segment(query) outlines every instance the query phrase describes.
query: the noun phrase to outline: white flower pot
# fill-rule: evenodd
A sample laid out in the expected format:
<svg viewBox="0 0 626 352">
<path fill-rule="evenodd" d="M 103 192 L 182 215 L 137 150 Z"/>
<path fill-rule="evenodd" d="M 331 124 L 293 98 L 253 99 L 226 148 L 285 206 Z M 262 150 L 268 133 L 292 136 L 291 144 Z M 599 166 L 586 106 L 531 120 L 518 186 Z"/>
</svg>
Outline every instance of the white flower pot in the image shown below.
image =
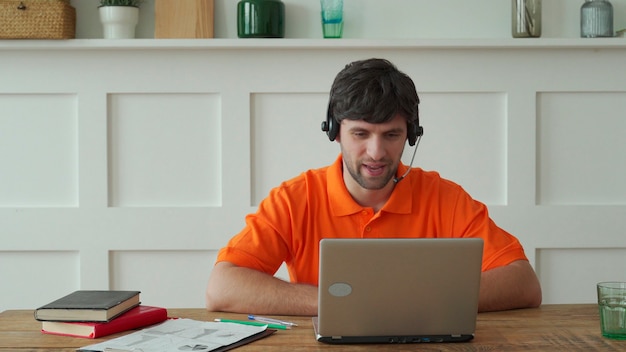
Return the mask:
<svg viewBox="0 0 626 352">
<path fill-rule="evenodd" d="M 139 12 L 139 8 L 128 6 L 101 6 L 99 10 L 100 19 L 103 26 L 103 35 L 105 39 L 122 39 L 135 38 L 135 29 L 138 22 Z"/>
</svg>

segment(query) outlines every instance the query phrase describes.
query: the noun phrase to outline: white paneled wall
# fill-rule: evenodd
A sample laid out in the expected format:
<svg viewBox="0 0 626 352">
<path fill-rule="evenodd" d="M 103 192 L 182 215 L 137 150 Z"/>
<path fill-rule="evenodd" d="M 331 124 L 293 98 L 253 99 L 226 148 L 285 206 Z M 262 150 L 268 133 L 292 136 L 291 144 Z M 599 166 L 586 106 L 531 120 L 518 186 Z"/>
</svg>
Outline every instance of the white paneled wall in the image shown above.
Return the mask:
<svg viewBox="0 0 626 352">
<path fill-rule="evenodd" d="M 368 57 L 387 57 L 414 79 L 421 97 L 421 122 L 426 131 L 415 161 L 418 166 L 435 170 L 464 186 L 476 198 L 487 203 L 496 222 L 520 238 L 543 284 L 545 303 L 594 302 L 594 283 L 606 279 L 626 280 L 626 161 L 623 152 L 626 148 L 626 72 L 622 69 L 626 53 L 626 43 L 617 39 L 586 41 L 578 39 L 517 41 L 511 40 L 346 40 L 336 41 L 287 39 L 279 41 L 221 39 L 165 41 L 142 40 L 126 41 L 79 40 L 62 42 L 19 41 L 0 45 L 0 280 L 2 287 L 0 309 L 32 308 L 75 289 L 139 289 L 144 303 L 172 307 L 203 307 L 204 288 L 218 249 L 243 226 L 243 219 L 274 186 L 306 169 L 331 164 L 340 150 L 320 130 L 333 77 L 347 62 Z M 406 162 L 413 149 L 406 148 Z"/>
<path fill-rule="evenodd" d="M 221 174 L 215 171 L 220 169 L 222 162 L 220 123 L 220 94 L 202 93 L 185 93 L 118 93 L 109 95 L 108 109 L 109 201 L 110 207 L 201 206 L 221 206 Z"/>
</svg>

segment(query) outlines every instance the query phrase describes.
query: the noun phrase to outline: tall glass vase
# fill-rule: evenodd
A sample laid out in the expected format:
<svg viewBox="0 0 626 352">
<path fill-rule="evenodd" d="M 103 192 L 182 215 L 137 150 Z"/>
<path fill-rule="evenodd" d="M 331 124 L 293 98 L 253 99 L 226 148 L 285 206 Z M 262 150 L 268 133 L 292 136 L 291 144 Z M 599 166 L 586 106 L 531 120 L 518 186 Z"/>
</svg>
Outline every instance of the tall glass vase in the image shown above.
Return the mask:
<svg viewBox="0 0 626 352">
<path fill-rule="evenodd" d="M 541 37 L 542 21 L 541 0 L 512 0 L 512 35 L 514 38 L 537 37 Z"/>
</svg>

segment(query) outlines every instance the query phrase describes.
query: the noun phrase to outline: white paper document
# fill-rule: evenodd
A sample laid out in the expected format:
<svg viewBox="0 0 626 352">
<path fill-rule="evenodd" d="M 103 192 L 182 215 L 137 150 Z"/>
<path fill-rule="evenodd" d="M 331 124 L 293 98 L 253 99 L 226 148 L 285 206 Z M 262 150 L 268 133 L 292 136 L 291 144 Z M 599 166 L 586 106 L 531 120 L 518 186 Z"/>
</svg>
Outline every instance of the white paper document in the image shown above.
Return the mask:
<svg viewBox="0 0 626 352">
<path fill-rule="evenodd" d="M 198 351 L 212 351 L 221 347 L 229 345 L 266 330 L 266 326 L 252 326 L 232 323 L 199 321 L 190 319 L 175 319 L 166 321 L 158 325 L 101 343 L 89 345 L 78 349 L 78 351 L 102 351 L 113 352 L 124 351 L 143 352 Z"/>
</svg>

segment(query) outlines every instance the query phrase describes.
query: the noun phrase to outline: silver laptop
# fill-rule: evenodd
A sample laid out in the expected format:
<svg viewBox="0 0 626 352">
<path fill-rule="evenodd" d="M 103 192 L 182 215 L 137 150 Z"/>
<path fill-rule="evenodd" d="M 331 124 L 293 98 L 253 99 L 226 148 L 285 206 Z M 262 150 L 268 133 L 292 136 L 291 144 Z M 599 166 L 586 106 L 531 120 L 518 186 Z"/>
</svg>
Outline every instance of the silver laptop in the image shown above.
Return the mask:
<svg viewBox="0 0 626 352">
<path fill-rule="evenodd" d="M 318 316 L 312 319 L 317 340 L 321 342 L 342 344 L 351 343 L 406 343 L 429 342 L 458 342 L 471 340 L 474 336 L 477 314 L 483 244 L 482 239 L 475 238 L 457 239 L 323 239 L 320 243 L 319 289 Z"/>
</svg>

